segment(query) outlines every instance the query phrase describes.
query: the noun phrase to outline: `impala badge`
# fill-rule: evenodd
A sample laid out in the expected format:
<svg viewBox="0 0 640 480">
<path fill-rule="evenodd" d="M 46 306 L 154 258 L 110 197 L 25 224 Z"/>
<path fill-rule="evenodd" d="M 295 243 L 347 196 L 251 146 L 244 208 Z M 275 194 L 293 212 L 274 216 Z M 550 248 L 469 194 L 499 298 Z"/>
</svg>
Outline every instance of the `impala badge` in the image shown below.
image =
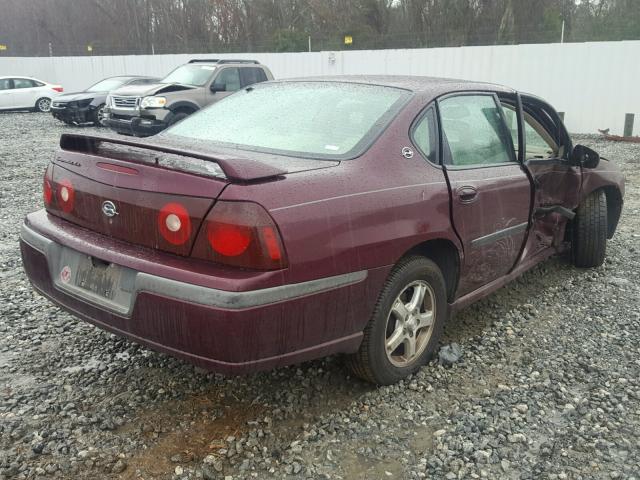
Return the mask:
<svg viewBox="0 0 640 480">
<path fill-rule="evenodd" d="M 107 200 L 102 203 L 102 207 L 101 209 L 104 215 L 111 218 L 118 214 L 117 208 L 115 204 L 111 201 Z"/>
</svg>

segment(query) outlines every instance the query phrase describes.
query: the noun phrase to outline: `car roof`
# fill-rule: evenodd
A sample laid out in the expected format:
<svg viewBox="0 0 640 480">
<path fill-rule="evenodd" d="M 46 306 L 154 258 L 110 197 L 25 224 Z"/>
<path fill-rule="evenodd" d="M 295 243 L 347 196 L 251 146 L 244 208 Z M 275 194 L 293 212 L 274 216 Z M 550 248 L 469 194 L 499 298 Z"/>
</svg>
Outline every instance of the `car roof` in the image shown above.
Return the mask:
<svg viewBox="0 0 640 480">
<path fill-rule="evenodd" d="M 5 76 L 0 76 L 0 79 L 13 78 L 22 78 L 36 80 L 45 83 L 49 83 L 37 78 L 25 75 L 7 75 Z"/>
<path fill-rule="evenodd" d="M 204 65 L 213 65 L 218 66 L 232 64 L 237 65 L 262 66 L 259 61 L 250 59 L 229 59 L 225 58 L 217 59 L 206 59 L 196 58 L 188 61 L 187 64 Z"/>
<path fill-rule="evenodd" d="M 481 91 L 514 92 L 513 89 L 500 85 L 490 83 L 448 78 L 404 75 L 405 76 L 383 75 L 346 75 L 342 76 L 325 76 L 298 78 L 276 80 L 270 83 L 297 81 L 330 82 L 374 85 L 405 89 L 428 96 L 436 97 L 450 92 L 461 91 Z"/>
</svg>

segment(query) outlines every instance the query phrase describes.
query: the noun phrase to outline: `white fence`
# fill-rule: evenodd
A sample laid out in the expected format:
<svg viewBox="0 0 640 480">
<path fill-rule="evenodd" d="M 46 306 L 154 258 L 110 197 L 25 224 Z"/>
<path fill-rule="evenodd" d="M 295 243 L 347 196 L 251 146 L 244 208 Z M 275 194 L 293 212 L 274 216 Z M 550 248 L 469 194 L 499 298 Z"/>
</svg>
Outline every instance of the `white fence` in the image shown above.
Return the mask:
<svg viewBox="0 0 640 480">
<path fill-rule="evenodd" d="M 0 75 L 27 75 L 62 84 L 66 91 L 80 90 L 105 77 L 123 74 L 144 74 L 162 77 L 175 67 L 194 57 L 217 58 L 254 58 L 269 66 L 277 78 L 304 76 L 353 74 L 383 74 L 439 76 L 501 83 L 543 97 L 565 114 L 565 121 L 570 131 L 577 133 L 596 133 L 597 129 L 610 128 L 612 133 L 622 134 L 625 113 L 633 113 L 638 117 L 634 133 L 640 131 L 640 41 L 606 42 L 416 49 L 299 53 L 267 53 L 220 55 L 213 53 L 197 55 L 164 55 L 24 58 L 0 57 Z"/>
</svg>

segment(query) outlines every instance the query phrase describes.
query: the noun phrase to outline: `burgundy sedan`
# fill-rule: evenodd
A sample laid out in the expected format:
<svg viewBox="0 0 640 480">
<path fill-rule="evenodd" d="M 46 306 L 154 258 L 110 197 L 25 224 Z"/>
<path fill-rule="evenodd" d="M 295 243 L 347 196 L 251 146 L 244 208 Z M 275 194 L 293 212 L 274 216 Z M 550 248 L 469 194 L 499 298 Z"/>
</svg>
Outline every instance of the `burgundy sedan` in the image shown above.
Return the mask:
<svg viewBox="0 0 640 480">
<path fill-rule="evenodd" d="M 357 375 L 379 384 L 390 384 L 415 371 L 434 354 L 443 325 L 451 313 L 485 296 L 555 253 L 569 251 L 577 267 L 594 267 L 603 263 L 607 239 L 615 233 L 623 202 L 624 180 L 615 164 L 582 145 L 574 146 L 556 110 L 539 98 L 496 85 L 419 77 L 339 77 L 278 81 L 251 86 L 186 119 L 161 134 L 146 140 L 65 135 L 44 177 L 44 208 L 27 216 L 20 235 L 24 267 L 35 288 L 67 311 L 104 329 L 212 370 L 227 373 L 251 372 L 343 352 Z"/>
</svg>

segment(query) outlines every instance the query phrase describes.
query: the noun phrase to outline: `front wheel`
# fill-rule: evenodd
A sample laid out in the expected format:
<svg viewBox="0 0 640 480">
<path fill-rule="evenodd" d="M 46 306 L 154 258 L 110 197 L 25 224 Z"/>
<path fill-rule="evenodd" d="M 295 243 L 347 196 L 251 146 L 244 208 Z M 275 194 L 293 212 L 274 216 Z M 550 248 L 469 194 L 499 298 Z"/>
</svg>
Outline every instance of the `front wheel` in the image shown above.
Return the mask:
<svg viewBox="0 0 640 480">
<path fill-rule="evenodd" d="M 179 112 L 172 116 L 172 117 L 168 123 L 167 126 L 171 126 L 177 123 L 185 118 L 189 116 L 189 114 L 184 112 Z"/>
<path fill-rule="evenodd" d="M 413 373 L 430 359 L 435 352 L 442 329 L 448 314 L 445 282 L 441 272 L 434 262 L 426 258 L 418 256 L 411 256 L 401 261 L 392 271 L 383 288 L 371 319 L 365 329 L 362 343 L 358 352 L 349 357 L 348 364 L 355 374 L 365 380 L 382 385 L 392 384 Z"/>
<path fill-rule="evenodd" d="M 51 100 L 48 98 L 44 97 L 39 99 L 38 99 L 35 105 L 35 111 L 40 112 L 49 112 L 51 107 Z"/>
<path fill-rule="evenodd" d="M 599 267 L 604 261 L 606 250 L 608 221 L 607 216 L 607 202 L 605 192 L 601 190 L 597 190 L 585 198 L 578 208 L 572 224 L 572 256 L 574 265 L 582 268 Z"/>
<path fill-rule="evenodd" d="M 103 122 L 105 104 L 102 104 L 95 108 L 92 115 L 92 123 L 96 126 L 106 126 Z"/>
</svg>

